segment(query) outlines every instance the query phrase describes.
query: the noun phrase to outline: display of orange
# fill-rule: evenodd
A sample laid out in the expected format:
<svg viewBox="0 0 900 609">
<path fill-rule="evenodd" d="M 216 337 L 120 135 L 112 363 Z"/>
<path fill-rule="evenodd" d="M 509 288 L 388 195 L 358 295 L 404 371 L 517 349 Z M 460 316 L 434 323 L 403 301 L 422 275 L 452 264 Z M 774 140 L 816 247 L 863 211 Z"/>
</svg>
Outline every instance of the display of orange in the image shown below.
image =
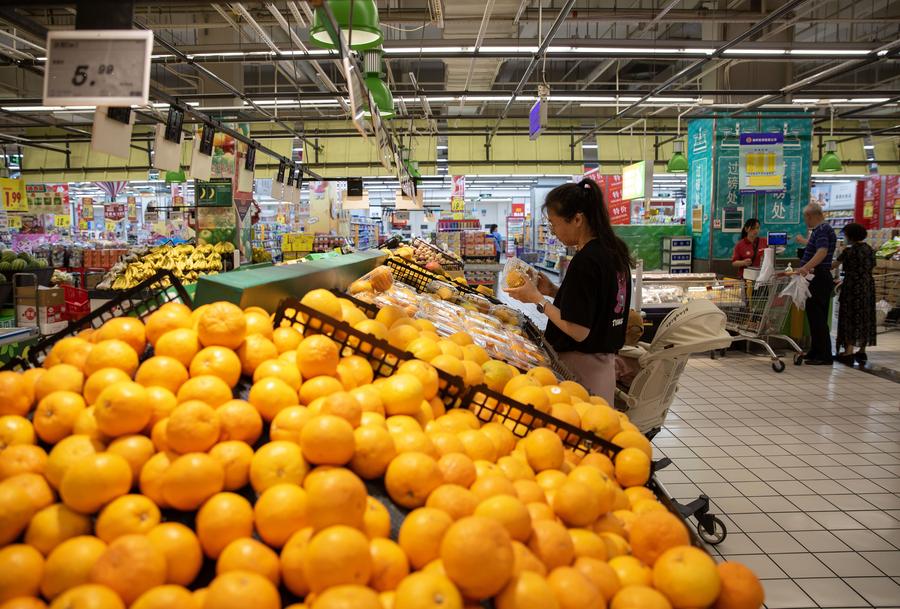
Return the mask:
<svg viewBox="0 0 900 609">
<path fill-rule="evenodd" d="M 14 544 L 0 548 L 0 604 L 16 597 L 29 596 L 37 596 L 39 589 L 44 567 L 44 558 L 40 552 L 31 546 L 23 544 Z"/>
<path fill-rule="evenodd" d="M 158 356 L 168 356 L 177 360 L 186 367 L 190 365 L 193 359 L 200 350 L 200 344 L 198 334 L 193 328 L 179 328 L 168 331 L 160 336 L 154 346 L 154 353 Z"/>
<path fill-rule="evenodd" d="M 689 534 L 683 523 L 679 518 L 667 511 L 655 511 L 645 513 L 639 516 L 631 523 L 629 540 L 631 545 L 633 555 L 641 560 L 647 565 L 652 566 L 663 552 L 673 547 L 690 544 Z"/>
<path fill-rule="evenodd" d="M 336 378 L 329 376 L 317 376 L 305 380 L 302 384 L 299 393 L 299 403 L 306 406 L 310 404 L 318 398 L 345 391 L 344 385 Z"/>
<path fill-rule="evenodd" d="M 473 460 L 467 455 L 463 453 L 450 453 L 442 456 L 438 459 L 438 468 L 441 474 L 442 481 L 449 484 L 456 484 L 468 488 L 476 480 L 476 469 Z"/>
<path fill-rule="evenodd" d="M 714 605 L 714 609 L 758 609 L 763 606 L 765 599 L 764 589 L 756 575 L 747 567 L 740 563 L 728 561 L 716 565 L 721 583 L 721 590 Z"/>
<path fill-rule="evenodd" d="M 139 355 L 143 354 L 147 344 L 146 330 L 144 324 L 140 320 L 133 317 L 124 316 L 110 319 L 94 332 L 91 337 L 94 343 L 99 343 L 106 340 L 115 339 L 123 341 L 129 345 Z"/>
<path fill-rule="evenodd" d="M 314 289 L 309 291 L 301 298 L 300 302 L 306 306 L 314 310 L 338 320 L 342 320 L 342 309 L 341 304 L 337 296 L 328 290 L 324 289 Z M 301 319 L 307 319 L 302 314 Z"/>
<path fill-rule="evenodd" d="M 216 410 L 220 425 L 220 441 L 238 440 L 251 445 L 255 443 L 262 433 L 262 418 L 258 411 L 249 402 L 234 399 L 221 404 Z"/>
<path fill-rule="evenodd" d="M 332 525 L 344 525 L 363 530 L 367 504 L 366 488 L 361 479 L 351 472 L 343 468 L 317 469 L 308 475 L 302 484 L 307 492 L 309 522 L 317 532 Z"/>
<path fill-rule="evenodd" d="M 628 586 L 620 589 L 613 598 L 609 606 L 610 609 L 630 609 L 634 607 L 640 607 L 643 609 L 672 609 L 672 606 L 664 595 L 649 586 Z"/>
<path fill-rule="evenodd" d="M 270 440 L 281 440 L 290 441 L 299 444 L 303 427 L 309 419 L 314 417 L 306 406 L 290 406 L 279 411 L 270 424 L 269 433 Z"/>
<path fill-rule="evenodd" d="M 408 345 L 417 339 L 420 334 L 419 330 L 410 324 L 395 324 L 388 329 L 386 336 L 387 342 L 398 349 L 403 350 L 407 350 Z"/>
<path fill-rule="evenodd" d="M 106 435 L 113 437 L 137 433 L 143 430 L 149 422 L 152 415 L 152 407 L 146 389 L 139 384 L 131 381 L 120 381 L 109 386 L 100 393 L 94 405 L 94 414 L 99 430 Z"/>
<path fill-rule="evenodd" d="M 439 454 L 428 436 L 424 432 L 412 430 L 414 431 L 396 431 L 391 433 L 395 448 L 398 454 L 409 452 L 420 452 L 436 458 Z"/>
<path fill-rule="evenodd" d="M 44 567 L 40 587 L 41 593 L 47 600 L 53 600 L 62 593 L 75 587 L 89 582 L 90 572 L 94 564 L 107 549 L 107 544 L 95 537 L 86 535 L 76 537 L 63 541 L 54 548 L 47 557 Z"/>
<path fill-rule="evenodd" d="M 349 466 L 351 470 L 364 479 L 372 479 L 383 477 L 388 466 L 397 453 L 393 438 L 386 429 L 376 426 L 361 426 L 353 431 L 354 439 L 354 451 Z"/>
<path fill-rule="evenodd" d="M 210 346 L 202 349 L 191 359 L 189 370 L 191 378 L 206 375 L 213 375 L 223 380 L 229 387 L 233 387 L 240 378 L 242 370 L 242 364 L 241 360 L 236 352 L 228 348 L 220 346 Z"/>
<path fill-rule="evenodd" d="M 397 540 L 415 570 L 422 569 L 425 565 L 434 560 L 440 558 L 441 550 L 441 543 L 447 530 L 453 524 L 454 520 L 447 512 L 435 508 L 423 507 L 414 510 L 408 514 L 401 526 Z"/>
<path fill-rule="evenodd" d="M 231 389 L 227 383 L 217 376 L 211 375 L 200 375 L 202 376 L 192 377 L 181 386 L 177 393 L 177 400 L 179 404 L 190 400 L 197 400 L 202 401 L 215 408 L 234 398 Z"/>
<path fill-rule="evenodd" d="M 581 428 L 595 434 L 606 440 L 610 440 L 618 434 L 621 430 L 621 421 L 616 411 L 608 406 L 598 405 L 592 405 L 584 411 L 581 417 Z"/>
<path fill-rule="evenodd" d="M 37 597 L 15 597 L 1 604 L 0 605 L 0 609 L 47 609 L 47 604 Z"/>
<path fill-rule="evenodd" d="M 318 376 L 335 376 L 340 359 L 337 344 L 331 339 L 323 335 L 312 335 L 303 339 L 297 347 L 297 366 L 303 378 L 307 379 Z"/>
<path fill-rule="evenodd" d="M 337 416 L 344 419 L 354 428 L 360 425 L 362 409 L 358 401 L 348 392 L 337 392 L 324 397 L 319 400 L 314 401 L 317 407 L 317 414 L 324 414 Z M 313 403 L 309 406 L 312 410 Z"/>
<path fill-rule="evenodd" d="M 294 365 L 279 359 L 269 359 L 260 363 L 255 369 L 252 374 L 254 383 L 268 377 L 276 377 L 287 383 L 295 391 L 299 390 L 302 383 L 302 378 L 298 368 Z"/>
<path fill-rule="evenodd" d="M 196 326 L 197 334 L 201 344 L 206 347 L 213 346 L 222 346 L 233 350 L 238 348 L 245 338 L 247 326 L 243 311 L 237 306 L 228 302 L 220 301 L 209 305 L 199 313 Z"/>
<path fill-rule="evenodd" d="M 274 329 L 272 336 L 272 340 L 279 354 L 289 351 L 295 350 L 304 337 L 300 331 L 292 327 L 281 327 Z"/>
<path fill-rule="evenodd" d="M 271 441 L 258 449 L 251 460 L 250 467 L 250 482 L 256 492 L 260 493 L 271 486 L 285 482 L 299 484 L 303 481 L 310 468 L 309 464 L 304 458 L 299 445 L 288 441 Z"/>
<path fill-rule="evenodd" d="M 547 470 L 557 470 L 561 467 L 564 460 L 564 450 L 560 438 L 552 431 L 545 429 L 535 429 L 522 441 L 526 458 L 530 467 L 536 472 Z"/>
<path fill-rule="evenodd" d="M 524 503 L 517 498 L 507 495 L 496 495 L 485 499 L 475 508 L 474 515 L 493 519 L 505 527 L 513 540 L 524 542 L 528 540 L 531 535 L 532 528 L 530 515 Z"/>
<path fill-rule="evenodd" d="M 605 603 L 603 596 L 590 580 L 585 577 L 582 573 L 573 567 L 562 566 L 554 569 L 549 573 L 546 580 L 558 603 L 560 609 L 578 609 L 590 607 L 603 607 Z"/>
<path fill-rule="evenodd" d="M 267 313 L 257 309 L 252 310 L 248 308 L 244 310 L 244 315 L 246 326 L 246 336 L 257 334 L 270 340 L 273 336 L 273 328 L 272 321 Z"/>
<path fill-rule="evenodd" d="M 197 513 L 195 525 L 196 533 L 205 555 L 213 559 L 217 558 L 227 544 L 236 539 L 252 536 L 254 519 L 253 508 L 248 500 L 237 494 L 230 492 L 222 492 L 214 495 L 205 502 Z"/>
<path fill-rule="evenodd" d="M 515 497 L 516 493 L 515 488 L 511 481 L 500 472 L 496 471 L 492 467 L 492 471 L 479 475 L 477 480 L 471 485 L 470 490 L 482 501 L 494 496 L 505 495 Z M 476 460 L 476 469 L 482 462 Z"/>
<path fill-rule="evenodd" d="M 85 375 L 79 368 L 68 364 L 58 364 L 49 369 L 36 380 L 34 387 L 34 398 L 39 401 L 56 391 L 67 391 L 76 393 L 80 395 L 83 387 Z"/>
<path fill-rule="evenodd" d="M 615 468 L 615 475 L 616 479 L 622 487 L 639 486 L 644 484 L 649 480 L 650 474 L 650 458 L 641 449 L 630 447 L 623 449 L 617 453 L 614 460 Z"/>
<path fill-rule="evenodd" d="M 301 487 L 288 483 L 281 483 L 270 487 L 261 493 L 254 506 L 254 518 L 258 534 L 268 545 L 278 548 L 282 547 L 294 533 L 309 525 L 307 510 L 308 499 L 306 491 Z"/>
<path fill-rule="evenodd" d="M 556 520 L 532 519 L 532 535 L 527 544 L 529 548 L 544 564 L 550 570 L 563 566 L 571 565 L 575 557 L 575 549 L 571 537 L 565 527 Z"/>
<path fill-rule="evenodd" d="M 281 409 L 299 404 L 297 392 L 289 385 L 278 377 L 265 377 L 252 385 L 247 400 L 257 409 L 264 420 L 271 422 Z"/>
<path fill-rule="evenodd" d="M 414 415 L 418 413 L 425 395 L 424 387 L 420 379 L 411 374 L 399 373 L 387 378 L 377 386 L 380 393 L 384 408 L 387 415 Z"/>
<path fill-rule="evenodd" d="M 132 346 L 122 340 L 112 338 L 95 343 L 84 364 L 84 375 L 88 377 L 104 368 L 118 368 L 124 371 L 130 379 L 134 376 L 139 364 L 138 354 Z"/>
<path fill-rule="evenodd" d="M 395 590 L 402 580 L 408 576 L 410 571 L 408 558 L 403 549 L 396 543 L 389 539 L 383 538 L 376 538 L 369 542 L 372 567 L 372 573 L 368 583 L 369 587 L 379 592 Z"/>
<path fill-rule="evenodd" d="M 678 546 L 667 550 L 659 556 L 653 566 L 652 575 L 653 587 L 664 595 L 675 609 L 685 609 L 710 606 L 717 598 L 721 589 L 721 583 L 716 564 L 706 551 L 690 546 Z"/>
<path fill-rule="evenodd" d="M 83 388 L 83 397 L 88 405 L 93 405 L 99 395 L 106 387 L 121 381 L 128 381 L 132 379 L 126 372 L 119 368 L 102 368 L 89 376 L 85 382 Z"/>
<path fill-rule="evenodd" d="M 192 325 L 190 310 L 184 310 L 173 308 L 165 309 L 161 308 L 147 317 L 145 324 L 146 337 L 149 343 L 155 347 L 160 338 L 169 331 L 181 328 L 191 329 Z"/>
<path fill-rule="evenodd" d="M 45 470 L 45 475 L 48 481 L 53 487 L 58 489 L 64 474 L 72 464 L 84 456 L 94 454 L 103 450 L 103 444 L 85 435 L 73 435 L 60 441 L 49 453 Z M 1 425 L 3 417 L 0 417 Z"/>
<path fill-rule="evenodd" d="M 145 535 L 133 534 L 126 534 L 115 539 L 98 558 L 90 570 L 89 578 L 91 582 L 107 586 L 116 592 L 123 601 L 130 604 L 139 596 L 151 588 L 165 583 L 166 575 L 166 561 L 164 556 L 149 540 Z"/>
<path fill-rule="evenodd" d="M 34 390 L 21 373 L 10 371 L 0 371 L 0 415 L 16 415 L 23 416 L 28 413 L 35 399 Z"/>
<path fill-rule="evenodd" d="M 102 443 L 108 442 L 109 438 L 100 431 L 94 414 L 95 410 L 94 406 L 89 406 L 79 412 L 72 427 L 72 435 L 86 435 Z"/>
<path fill-rule="evenodd" d="M 640 449 L 646 454 L 649 459 L 652 459 L 652 447 L 650 441 L 643 434 L 638 431 L 628 430 L 624 430 L 615 435 L 611 441 L 618 446 L 624 448 L 631 447 Z"/>
<path fill-rule="evenodd" d="M 337 376 L 348 390 L 371 383 L 374 377 L 374 372 L 372 367 L 366 359 L 357 355 L 343 357 L 339 362 L 336 371 Z"/>
<path fill-rule="evenodd" d="M 448 528 L 441 543 L 440 557 L 447 575 L 459 589 L 465 597 L 475 600 L 487 598 L 500 592 L 508 583 L 513 573 L 514 557 L 511 537 L 504 526 L 492 519 L 478 516 L 472 516 L 458 520 Z"/>
<path fill-rule="evenodd" d="M 34 413 L 32 423 L 36 434 L 43 441 L 49 444 L 55 444 L 67 436 L 71 435 L 77 416 L 87 407 L 80 393 L 64 390 L 59 390 L 48 394 L 40 400 Z M 52 373 L 53 369 L 47 373 Z"/>
<path fill-rule="evenodd" d="M 201 506 L 208 498 L 221 491 L 224 486 L 224 469 L 221 463 L 212 457 L 204 453 L 193 452 L 185 454 L 174 460 L 162 475 L 161 486 L 161 493 L 167 504 L 177 509 L 184 510 L 193 510 Z"/>
<path fill-rule="evenodd" d="M 424 505 L 428 495 L 444 481 L 436 460 L 427 454 L 419 452 L 405 452 L 395 457 L 388 466 L 385 476 L 385 486 L 391 498 L 398 504 L 408 508 L 420 507 Z"/>
<path fill-rule="evenodd" d="M 45 478 L 39 474 L 27 472 L 21 473 L 6 479 L 1 484 L 7 487 L 17 487 L 24 491 L 27 498 L 28 508 L 32 514 L 54 503 L 55 497 L 53 490 L 47 482 Z"/>
<path fill-rule="evenodd" d="M 24 539 L 25 543 L 33 547 L 46 556 L 57 546 L 64 541 L 76 536 L 89 534 L 92 530 L 92 524 L 89 518 L 85 515 L 75 512 L 61 503 L 58 503 L 45 507 L 34 514 L 27 526 Z"/>
<path fill-rule="evenodd" d="M 63 503 L 75 511 L 88 514 L 97 512 L 103 505 L 115 498 L 125 494 L 131 489 L 132 475 L 130 466 L 124 458 L 119 455 L 108 453 L 86 455 L 72 462 L 63 475 L 59 487 L 60 497 Z"/>
<path fill-rule="evenodd" d="M 248 571 L 229 571 L 218 576 L 211 582 L 205 595 L 203 609 L 245 609 L 250 606 L 256 609 L 280 609 L 281 601 L 276 586 L 268 579 L 260 574 Z"/>
<path fill-rule="evenodd" d="M 574 567 L 587 579 L 595 586 L 608 603 L 622 586 L 615 571 L 606 561 L 592 557 L 580 556 L 575 560 Z"/>
<path fill-rule="evenodd" d="M 254 572 L 264 576 L 277 586 L 280 582 L 280 563 L 278 555 L 265 544 L 248 537 L 244 537 L 232 541 L 224 547 L 216 562 L 216 570 L 217 576 L 227 572 L 242 571 Z"/>
<path fill-rule="evenodd" d="M 313 534 L 313 527 L 307 527 L 296 532 L 289 538 L 282 549 L 280 556 L 282 579 L 284 586 L 292 593 L 300 597 L 308 596 L 310 589 L 304 572 L 305 550 Z"/>
<path fill-rule="evenodd" d="M 550 586 L 544 577 L 536 573 L 528 571 L 523 571 L 512 578 L 508 584 L 495 599 L 495 606 L 499 609 L 559 609 L 559 605 Z"/>
<path fill-rule="evenodd" d="M 160 420 L 168 417 L 177 404 L 177 399 L 174 393 L 163 387 L 157 386 L 146 387 L 148 398 L 151 404 L 151 418 L 144 430 L 152 429 L 153 425 Z"/>
<path fill-rule="evenodd" d="M 277 358 L 278 354 L 277 349 L 272 341 L 264 335 L 260 333 L 247 334 L 247 336 L 237 351 L 241 366 L 241 372 L 247 376 L 253 376 L 254 372 L 263 362 Z"/>
<path fill-rule="evenodd" d="M 384 605 L 380 596 L 393 593 L 387 592 L 378 595 L 369 587 L 358 585 L 339 585 L 326 590 L 320 595 L 316 596 L 310 609 L 343 609 L 347 608 L 362 609 L 382 609 L 389 605 Z"/>
<path fill-rule="evenodd" d="M 190 400 L 179 404 L 169 415 L 166 430 L 166 437 L 169 450 L 182 454 L 193 452 L 205 452 L 218 441 L 220 434 L 220 424 L 216 410 L 202 401 L 196 400 Z"/>
<path fill-rule="evenodd" d="M 357 529 L 342 525 L 335 525 L 324 529 L 315 534 L 306 546 L 304 560 L 304 572 L 312 592 L 319 593 L 330 587 L 349 584 L 364 585 L 369 581 L 372 571 L 372 559 L 369 548 L 369 543 L 364 534 Z"/>
<path fill-rule="evenodd" d="M 119 496 L 102 509 L 96 521 L 96 535 L 106 543 L 110 543 L 117 538 L 129 534 L 145 534 L 160 523 L 161 515 L 159 509 L 154 502 L 145 496 L 136 494 Z"/>
<path fill-rule="evenodd" d="M 189 528 L 181 523 L 173 522 L 166 522 L 157 525 L 148 531 L 146 535 L 151 544 L 164 556 L 166 563 L 166 583 L 186 586 L 193 582 L 200 570 L 203 559 L 203 552 L 197 535 Z"/>
<path fill-rule="evenodd" d="M 144 465 L 153 455 L 155 451 L 153 443 L 150 438 L 142 435 L 135 434 L 135 435 L 122 436 L 112 441 L 107 448 L 107 452 L 121 456 L 128 462 L 132 472 L 133 480 L 137 480 Z"/>
<path fill-rule="evenodd" d="M 633 556 L 625 555 L 611 557 L 607 562 L 617 574 L 618 579 L 622 586 L 637 585 L 650 585 L 652 580 L 652 572 L 650 568 L 638 559 Z"/>
<path fill-rule="evenodd" d="M 207 453 L 221 464 L 225 474 L 223 486 L 223 490 L 237 490 L 247 485 L 249 481 L 249 470 L 253 455 L 253 449 L 243 441 L 225 441 L 216 443 Z"/>
<path fill-rule="evenodd" d="M 173 393 L 177 393 L 178 389 L 189 377 L 187 369 L 177 359 L 167 356 L 158 355 L 145 360 L 139 367 L 135 376 L 135 381 L 145 387 L 156 386 L 164 387 Z"/>
<path fill-rule="evenodd" d="M 129 609 L 165 609 L 175 607 L 183 607 L 187 609 L 200 609 L 193 597 L 192 593 L 188 589 L 181 586 L 173 585 L 161 585 L 153 588 L 147 591 L 137 598 Z"/>
<path fill-rule="evenodd" d="M 443 456 L 452 453 L 460 453 L 465 454 L 465 448 L 461 440 L 454 433 L 445 431 L 432 431 L 427 434 L 439 456 Z"/>
<path fill-rule="evenodd" d="M 566 525 L 574 527 L 581 527 L 590 525 L 600 516 L 602 507 L 596 491 L 587 484 L 570 479 L 555 490 L 551 504 L 556 514 Z"/>
</svg>

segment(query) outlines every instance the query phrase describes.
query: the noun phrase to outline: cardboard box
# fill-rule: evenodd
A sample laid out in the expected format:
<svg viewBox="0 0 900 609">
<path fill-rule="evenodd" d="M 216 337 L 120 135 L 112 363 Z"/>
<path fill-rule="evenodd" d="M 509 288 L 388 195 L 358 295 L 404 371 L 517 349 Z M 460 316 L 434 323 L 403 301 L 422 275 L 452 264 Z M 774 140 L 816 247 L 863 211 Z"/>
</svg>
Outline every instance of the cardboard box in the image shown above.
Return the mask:
<svg viewBox="0 0 900 609">
<path fill-rule="evenodd" d="M 16 311 L 16 322 L 18 327 L 38 327 L 41 334 L 52 334 L 65 328 L 68 322 L 65 318 L 65 306 L 64 291 L 62 287 L 53 288 L 38 286 L 20 286 L 17 291 L 15 299 Z"/>
</svg>

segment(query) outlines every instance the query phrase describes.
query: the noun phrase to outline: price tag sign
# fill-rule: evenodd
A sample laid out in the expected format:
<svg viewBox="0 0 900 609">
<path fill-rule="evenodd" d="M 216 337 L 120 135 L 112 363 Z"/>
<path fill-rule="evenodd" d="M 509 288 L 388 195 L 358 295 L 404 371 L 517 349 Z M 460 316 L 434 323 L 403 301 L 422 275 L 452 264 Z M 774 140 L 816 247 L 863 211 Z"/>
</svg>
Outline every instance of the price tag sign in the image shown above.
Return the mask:
<svg viewBox="0 0 900 609">
<path fill-rule="evenodd" d="M 9 228 L 21 229 L 22 225 L 22 220 L 21 216 L 15 215 L 8 215 L 8 224 Z"/>
<path fill-rule="evenodd" d="M 118 222 L 110 220 L 105 220 L 105 228 L 107 232 L 115 232 L 118 226 Z"/>
<path fill-rule="evenodd" d="M 87 220 L 79 220 L 78 225 L 79 230 L 88 230 L 89 226 L 89 224 Z"/>
<path fill-rule="evenodd" d="M 69 215 L 54 215 L 54 226 L 61 228 L 67 228 L 71 226 L 71 219 Z"/>
<path fill-rule="evenodd" d="M 84 220 L 91 220 L 94 218 L 93 199 L 94 198 L 86 197 L 82 199 L 81 218 Z"/>
<path fill-rule="evenodd" d="M 2 198 L 3 209 L 7 211 L 28 211 L 28 207 L 27 198 L 24 180 L 18 179 L 0 178 L 0 198 Z"/>
<path fill-rule="evenodd" d="M 150 69 L 153 34 L 147 30 L 67 30 L 49 32 L 47 40 L 47 58 L 45 71 L 43 100 L 45 105 L 94 105 L 117 106 L 144 105 L 148 103 Z"/>
</svg>

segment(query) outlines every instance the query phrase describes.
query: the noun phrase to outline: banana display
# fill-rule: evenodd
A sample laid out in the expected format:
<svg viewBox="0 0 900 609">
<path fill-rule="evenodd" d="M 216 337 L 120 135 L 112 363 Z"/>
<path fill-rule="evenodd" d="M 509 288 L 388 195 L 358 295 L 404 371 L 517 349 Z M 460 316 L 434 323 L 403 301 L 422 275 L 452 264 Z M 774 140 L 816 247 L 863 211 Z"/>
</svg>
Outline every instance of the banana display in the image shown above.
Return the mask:
<svg viewBox="0 0 900 609">
<path fill-rule="evenodd" d="M 234 251 L 234 246 L 228 242 L 222 242 L 214 245 L 207 244 L 196 246 L 188 244 L 171 245 L 135 250 L 113 266 L 97 287 L 99 289 L 125 290 L 134 286 L 151 276 L 160 269 L 170 270 L 182 283 L 194 283 L 200 275 L 220 273 L 223 269 L 222 254 L 229 254 Z"/>
</svg>

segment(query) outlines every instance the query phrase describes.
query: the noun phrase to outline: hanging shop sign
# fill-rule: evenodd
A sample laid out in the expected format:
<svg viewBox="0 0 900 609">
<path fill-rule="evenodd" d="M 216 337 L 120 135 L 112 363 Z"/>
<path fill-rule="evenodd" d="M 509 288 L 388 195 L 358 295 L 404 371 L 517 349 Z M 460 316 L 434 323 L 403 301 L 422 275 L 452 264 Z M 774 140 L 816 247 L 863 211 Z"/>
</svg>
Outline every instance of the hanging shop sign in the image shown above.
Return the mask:
<svg viewBox="0 0 900 609">
<path fill-rule="evenodd" d="M 860 224 L 867 229 L 874 229 L 878 227 L 878 220 L 876 212 L 880 203 L 881 195 L 881 177 L 877 175 L 873 175 L 856 183 L 857 190 L 856 203 L 854 213 L 854 221 Z"/>
<path fill-rule="evenodd" d="M 30 184 L 26 186 L 26 194 L 28 201 L 28 211 L 35 214 L 52 214 L 63 213 L 69 210 L 70 201 L 68 184 Z"/>
<path fill-rule="evenodd" d="M 233 200 L 233 188 L 231 178 L 225 181 L 209 182 L 195 182 L 195 200 L 198 207 L 231 207 Z"/>
<path fill-rule="evenodd" d="M 780 132 L 772 133 L 741 133 L 739 141 L 739 189 L 741 193 L 768 192 L 778 192 L 784 190 L 784 182 L 785 166 L 783 153 L 784 141 L 784 135 Z"/>
<path fill-rule="evenodd" d="M 465 193 L 465 175 L 455 175 L 451 177 L 451 197 L 464 197 Z"/>
<path fill-rule="evenodd" d="M 94 218 L 93 198 L 89 197 L 85 197 L 81 199 L 79 214 L 79 217 L 83 220 L 93 220 Z"/>
<path fill-rule="evenodd" d="M 118 203 L 108 203 L 104 205 L 104 218 L 107 220 L 116 222 L 125 218 L 126 212 L 126 205 Z"/>
<path fill-rule="evenodd" d="M 464 198 L 457 196 L 451 198 L 451 211 L 456 212 L 465 212 L 465 202 Z"/>
<path fill-rule="evenodd" d="M 646 161 L 642 161 L 623 167 L 622 174 L 622 179 L 621 198 L 624 200 L 636 199 L 645 197 L 646 172 Z"/>
<path fill-rule="evenodd" d="M 0 178 L 0 198 L 2 198 L 3 209 L 7 211 L 28 211 L 27 195 L 24 180 L 20 179 Z"/>
<path fill-rule="evenodd" d="M 49 106 L 92 105 L 115 106 L 146 105 L 149 100 L 149 89 L 151 54 L 153 43 L 153 33 L 149 30 L 53 30 L 48 33 L 43 92 L 43 104 Z"/>
<path fill-rule="evenodd" d="M 136 222 L 138 218 L 136 198 L 133 196 L 128 196 L 127 199 L 127 218 L 129 222 Z"/>
<path fill-rule="evenodd" d="M 511 210 L 510 215 L 517 217 L 525 217 L 525 203 L 511 203 Z"/>
<path fill-rule="evenodd" d="M 885 191 L 882 227 L 886 228 L 891 228 L 900 227 L 900 176 L 885 176 Z"/>
<path fill-rule="evenodd" d="M 118 226 L 118 222 L 116 221 L 111 220 L 107 219 L 106 221 L 105 219 L 105 228 L 106 232 L 115 232 Z"/>
</svg>

